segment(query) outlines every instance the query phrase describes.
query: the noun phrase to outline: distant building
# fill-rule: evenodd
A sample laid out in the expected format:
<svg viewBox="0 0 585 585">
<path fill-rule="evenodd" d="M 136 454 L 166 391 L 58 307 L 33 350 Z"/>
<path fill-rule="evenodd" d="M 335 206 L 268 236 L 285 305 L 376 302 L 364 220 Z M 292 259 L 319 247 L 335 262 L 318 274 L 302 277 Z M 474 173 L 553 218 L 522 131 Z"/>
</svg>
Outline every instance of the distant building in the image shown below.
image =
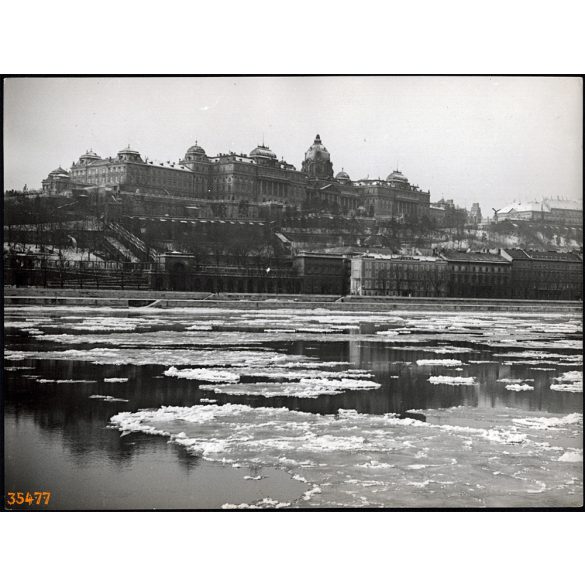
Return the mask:
<svg viewBox="0 0 585 585">
<path fill-rule="evenodd" d="M 496 221 L 508 220 L 515 221 L 544 221 L 547 210 L 543 202 L 534 201 L 526 203 L 516 203 L 505 207 L 495 211 Z"/>
<path fill-rule="evenodd" d="M 541 201 L 533 201 L 525 203 L 516 203 L 508 205 L 503 208 L 496 210 L 494 220 L 499 221 L 507 220 L 514 221 L 535 221 L 576 226 L 582 226 L 583 222 L 583 215 L 582 206 L 577 202 L 564 199 L 545 198 Z"/>
<path fill-rule="evenodd" d="M 429 216 L 434 222 L 439 227 L 444 225 L 446 217 L 446 211 L 444 207 L 440 207 L 433 203 L 431 203 L 429 207 Z"/>
<path fill-rule="evenodd" d="M 312 253 L 308 252 L 300 252 L 293 260 L 293 264 L 296 269 L 300 284 L 300 292 L 306 294 L 333 294 L 344 295 L 348 293 L 346 284 L 348 280 L 347 269 L 347 260 L 341 255 Z"/>
<path fill-rule="evenodd" d="M 481 252 L 444 251 L 439 255 L 447 262 L 449 275 L 448 296 L 457 297 L 500 298 L 509 298 L 511 293 L 511 263 L 505 258 L 499 255 Z"/>
<path fill-rule="evenodd" d="M 350 289 L 352 295 L 381 296 L 404 296 L 425 297 L 446 296 L 448 282 L 447 261 L 436 256 L 429 256 L 378 255 L 373 254 L 351 258 L 351 276 Z"/>
<path fill-rule="evenodd" d="M 468 215 L 469 217 L 470 222 L 477 225 L 481 223 L 482 221 L 482 216 L 481 209 L 479 203 L 475 202 L 477 203 L 473 203 L 470 211 Z"/>
<path fill-rule="evenodd" d="M 549 299 L 578 300 L 583 298 L 583 273 L 582 256 L 576 253 L 567 253 L 550 251 L 546 252 L 532 250 L 512 249 L 501 250 L 501 256 L 510 262 L 512 267 L 511 272 L 512 297 L 530 299 Z"/>
<path fill-rule="evenodd" d="M 579 202 L 557 198 L 557 199 L 548 198 L 544 200 L 544 202 L 550 214 L 547 218 L 550 222 L 568 225 L 579 226 L 583 226 L 583 211 L 582 206 Z"/>
<path fill-rule="evenodd" d="M 364 206 L 366 214 L 377 218 L 414 219 L 429 215 L 430 191 L 423 191 L 416 185 L 411 185 L 409 181 L 399 170 L 394 170 L 385 180 L 377 179 L 361 179 L 353 184 L 360 195 L 360 204 Z"/>
<path fill-rule="evenodd" d="M 68 172 L 59 166 L 58 168 L 49 173 L 48 177 L 42 181 L 42 190 L 44 194 L 54 196 L 69 190 L 73 187 L 75 183 Z"/>
</svg>

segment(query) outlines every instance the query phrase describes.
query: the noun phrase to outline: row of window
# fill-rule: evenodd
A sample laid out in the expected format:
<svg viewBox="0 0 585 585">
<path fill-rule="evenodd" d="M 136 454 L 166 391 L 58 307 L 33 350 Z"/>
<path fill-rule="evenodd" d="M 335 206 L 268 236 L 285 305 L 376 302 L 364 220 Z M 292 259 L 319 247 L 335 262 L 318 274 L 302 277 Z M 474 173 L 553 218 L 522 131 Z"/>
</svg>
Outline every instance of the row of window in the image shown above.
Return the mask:
<svg viewBox="0 0 585 585">
<path fill-rule="evenodd" d="M 509 270 L 508 266 L 504 267 L 496 266 L 478 266 L 458 265 L 454 265 L 452 269 L 456 272 L 481 272 L 485 273 L 490 272 L 498 272 L 496 273 L 504 272 Z"/>
</svg>

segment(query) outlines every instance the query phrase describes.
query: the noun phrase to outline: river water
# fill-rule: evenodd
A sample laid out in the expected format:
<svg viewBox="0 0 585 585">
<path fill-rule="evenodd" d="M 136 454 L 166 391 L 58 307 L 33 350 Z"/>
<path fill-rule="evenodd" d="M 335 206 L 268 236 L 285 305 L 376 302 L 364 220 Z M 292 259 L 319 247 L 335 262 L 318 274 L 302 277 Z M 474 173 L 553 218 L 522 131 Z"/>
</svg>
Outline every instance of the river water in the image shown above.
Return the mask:
<svg viewBox="0 0 585 585">
<path fill-rule="evenodd" d="M 582 319 L 573 315 L 546 315 L 396 312 L 341 312 L 325 310 L 119 309 L 9 307 L 5 308 L 5 472 L 7 492 L 51 491 L 49 505 L 12 505 L 19 509 L 162 509 L 340 507 L 570 507 L 583 505 L 583 466 Z"/>
</svg>

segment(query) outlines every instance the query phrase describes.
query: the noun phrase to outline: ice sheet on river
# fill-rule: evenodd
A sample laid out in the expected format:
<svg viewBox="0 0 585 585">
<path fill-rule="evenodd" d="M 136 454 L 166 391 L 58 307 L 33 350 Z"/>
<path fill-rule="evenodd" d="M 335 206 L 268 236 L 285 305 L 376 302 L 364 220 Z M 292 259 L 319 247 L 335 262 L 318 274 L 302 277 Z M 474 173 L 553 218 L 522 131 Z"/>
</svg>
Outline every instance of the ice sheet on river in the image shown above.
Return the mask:
<svg viewBox="0 0 585 585">
<path fill-rule="evenodd" d="M 550 386 L 551 390 L 556 391 L 562 391 L 579 393 L 583 392 L 583 371 L 570 371 L 568 372 L 564 372 L 560 377 L 554 378 L 556 383 Z"/>
<path fill-rule="evenodd" d="M 205 308 L 155 310 L 151 308 L 116 309 L 58 308 L 49 309 L 56 323 L 47 322 L 46 308 L 30 307 L 6 307 L 7 326 L 20 327 L 34 334 L 30 327 L 46 330 L 36 338 L 52 342 L 68 344 L 103 344 L 105 340 L 116 347 L 133 347 L 137 344 L 158 347 L 187 345 L 208 345 L 259 344 L 279 339 L 314 341 L 346 340 L 355 335 L 374 343 L 424 345 L 430 342 L 444 344 L 443 349 L 426 346 L 425 352 L 457 353 L 473 351 L 470 347 L 474 345 L 507 351 L 525 348 L 535 351 L 581 349 L 582 324 L 580 319 L 564 315 L 545 315 L 535 321 L 533 315 L 513 314 L 453 313 L 393 311 L 391 315 L 386 312 L 351 312 L 322 309 L 287 308 L 246 312 L 230 309 Z M 57 325 L 64 332 L 54 334 L 46 332 Z M 370 325 L 368 333 L 360 330 L 361 325 Z M 170 331 L 163 330 L 169 323 L 174 328 Z M 464 340 L 466 348 L 459 345 Z"/>
<path fill-rule="evenodd" d="M 111 424 L 123 433 L 141 432 L 169 437 L 195 455 L 236 466 L 279 467 L 307 483 L 306 497 L 289 503 L 294 506 L 384 506 L 388 507 L 429 506 L 539 506 L 556 505 L 579 506 L 582 501 L 582 468 L 575 455 L 580 445 L 583 417 L 577 413 L 561 417 L 528 417 L 526 412 L 514 410 L 496 414 L 490 409 L 459 408 L 427 412 L 427 422 L 387 415 L 379 416 L 340 410 L 337 415 L 321 415 L 279 408 L 255 408 L 245 405 L 226 404 L 174 407 L 119 413 L 111 418 Z M 225 502 L 230 505 L 239 505 L 243 502 Z M 554 426 L 554 436 L 548 431 Z"/>
<path fill-rule="evenodd" d="M 279 396 L 305 398 L 316 398 L 321 395 L 330 395 L 339 394 L 348 390 L 368 390 L 380 388 L 381 384 L 367 380 L 344 378 L 338 379 L 316 378 L 301 378 L 299 382 L 273 383 L 225 384 L 219 386 L 209 385 L 201 385 L 200 389 L 211 390 L 218 394 L 237 395 L 258 395 L 266 397 L 275 397 Z"/>
</svg>

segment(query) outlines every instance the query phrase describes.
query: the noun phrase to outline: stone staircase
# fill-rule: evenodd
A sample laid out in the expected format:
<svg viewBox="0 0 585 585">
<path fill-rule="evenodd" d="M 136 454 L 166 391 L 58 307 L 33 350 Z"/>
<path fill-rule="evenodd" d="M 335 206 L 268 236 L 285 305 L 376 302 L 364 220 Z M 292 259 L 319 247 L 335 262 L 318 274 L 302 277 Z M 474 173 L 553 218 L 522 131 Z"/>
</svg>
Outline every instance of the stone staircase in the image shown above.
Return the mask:
<svg viewBox="0 0 585 585">
<path fill-rule="evenodd" d="M 126 262 L 140 262 L 140 259 L 134 254 L 123 244 L 116 238 L 110 235 L 105 235 L 103 241 L 106 252 L 117 261 Z"/>
<path fill-rule="evenodd" d="M 157 255 L 156 251 L 148 247 L 141 239 L 118 223 L 113 222 L 108 225 L 108 227 L 111 233 L 122 245 L 137 257 L 141 261 L 152 261 L 157 259 Z"/>
</svg>

